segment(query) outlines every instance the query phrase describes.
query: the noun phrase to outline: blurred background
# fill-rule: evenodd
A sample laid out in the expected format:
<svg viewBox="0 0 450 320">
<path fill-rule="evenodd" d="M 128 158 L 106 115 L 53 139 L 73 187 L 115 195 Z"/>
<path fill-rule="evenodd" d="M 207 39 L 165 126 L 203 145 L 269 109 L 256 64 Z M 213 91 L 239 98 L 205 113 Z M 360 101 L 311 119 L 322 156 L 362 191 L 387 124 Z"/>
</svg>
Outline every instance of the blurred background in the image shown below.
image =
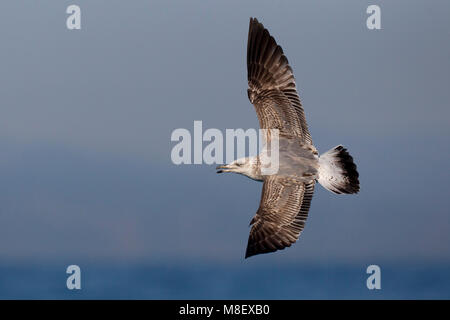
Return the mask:
<svg viewBox="0 0 450 320">
<path fill-rule="evenodd" d="M 61 299 L 95 298 L 136 299 L 241 299 L 390 298 L 395 299 L 450 298 L 450 219 L 449 175 L 450 146 L 450 2 L 442 0 L 388 1 L 333 0 L 303 1 L 118 1 L 39 1 L 5 0 L 0 3 L 0 222 L 0 298 Z M 247 97 L 246 53 L 248 24 L 250 16 L 258 18 L 282 46 L 296 75 L 297 85 L 315 145 L 322 152 L 343 143 L 352 153 L 360 171 L 361 193 L 355 196 L 337 196 L 317 185 L 306 227 L 298 242 L 291 249 L 243 260 L 249 231 L 248 223 L 258 208 L 262 184 L 237 175 L 216 175 L 213 165 L 174 165 L 170 160 L 172 130 L 179 128 L 193 129 L 194 120 L 203 120 L 203 128 L 259 128 L 255 112 Z M 82 290 L 69 291 L 66 287 L 66 267 L 72 264 L 81 266 Z M 66 29 L 66 8 L 73 3 L 81 6 L 81 30 Z M 381 290 L 366 289 L 366 267 L 372 264 L 381 266 Z M 367 7 L 374 3 L 381 7 L 381 30 L 366 29 Z"/>
</svg>

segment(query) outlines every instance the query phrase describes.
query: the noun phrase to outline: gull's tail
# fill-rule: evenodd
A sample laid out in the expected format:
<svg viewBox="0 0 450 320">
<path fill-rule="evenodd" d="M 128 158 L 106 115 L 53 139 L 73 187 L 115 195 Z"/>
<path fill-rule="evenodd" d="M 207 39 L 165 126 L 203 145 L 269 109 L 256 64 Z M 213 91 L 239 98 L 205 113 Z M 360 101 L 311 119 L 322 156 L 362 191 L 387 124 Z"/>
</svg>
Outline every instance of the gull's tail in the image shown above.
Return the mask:
<svg viewBox="0 0 450 320">
<path fill-rule="evenodd" d="M 323 187 L 332 192 L 339 194 L 352 194 L 356 193 L 360 190 L 357 169 L 352 157 L 343 146 L 339 145 L 319 156 L 319 176 L 318 181 Z"/>
</svg>

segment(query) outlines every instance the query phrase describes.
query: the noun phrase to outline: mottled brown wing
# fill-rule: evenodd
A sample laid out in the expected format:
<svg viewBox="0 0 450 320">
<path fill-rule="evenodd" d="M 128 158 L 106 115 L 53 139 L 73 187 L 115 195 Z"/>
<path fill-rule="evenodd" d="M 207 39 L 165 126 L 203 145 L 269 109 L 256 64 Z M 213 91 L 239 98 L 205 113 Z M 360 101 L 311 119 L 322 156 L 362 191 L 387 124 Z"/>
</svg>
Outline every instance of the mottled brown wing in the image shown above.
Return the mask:
<svg viewBox="0 0 450 320">
<path fill-rule="evenodd" d="M 247 258 L 254 255 L 272 252 L 283 249 L 292 245 L 299 238 L 300 234 L 304 228 L 313 194 L 315 181 L 313 180 L 307 183 L 275 176 L 267 176 L 264 181 L 261 199 L 259 208 L 251 223 L 252 227 L 250 233 L 245 257 Z"/>
<path fill-rule="evenodd" d="M 298 137 L 304 141 L 312 144 L 311 138 L 306 121 L 303 108 L 297 92 L 295 80 L 292 69 L 289 65 L 288 60 L 284 54 L 282 49 L 260 22 L 255 18 L 250 18 L 247 53 L 248 85 L 248 95 L 251 102 L 255 107 L 259 120 L 261 129 L 270 129 L 275 128 L 279 129 L 281 134 Z"/>
</svg>

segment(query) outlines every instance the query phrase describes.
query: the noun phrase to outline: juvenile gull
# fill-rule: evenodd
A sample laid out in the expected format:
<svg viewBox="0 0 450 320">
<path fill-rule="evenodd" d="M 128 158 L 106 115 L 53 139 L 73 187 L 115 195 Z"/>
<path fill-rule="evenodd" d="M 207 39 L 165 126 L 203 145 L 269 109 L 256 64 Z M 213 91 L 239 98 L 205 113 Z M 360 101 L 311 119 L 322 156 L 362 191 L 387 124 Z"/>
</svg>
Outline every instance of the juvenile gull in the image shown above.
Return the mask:
<svg viewBox="0 0 450 320">
<path fill-rule="evenodd" d="M 353 194 L 359 191 L 358 172 L 352 158 L 344 147 L 340 145 L 319 156 L 310 136 L 303 109 L 296 88 L 295 78 L 282 49 L 260 22 L 255 18 L 250 18 L 247 51 L 248 95 L 250 101 L 254 106 L 262 129 L 267 129 L 266 141 L 271 141 L 270 129 L 279 129 L 279 169 L 276 174 L 268 175 L 261 174 L 261 155 L 253 157 L 239 159 L 229 164 L 218 166 L 218 172 L 232 172 L 241 174 L 255 180 L 264 182 L 259 208 L 250 223 L 251 228 L 245 257 L 272 252 L 291 246 L 299 237 L 304 228 L 314 191 L 316 180 L 329 191 L 339 194 Z"/>
</svg>

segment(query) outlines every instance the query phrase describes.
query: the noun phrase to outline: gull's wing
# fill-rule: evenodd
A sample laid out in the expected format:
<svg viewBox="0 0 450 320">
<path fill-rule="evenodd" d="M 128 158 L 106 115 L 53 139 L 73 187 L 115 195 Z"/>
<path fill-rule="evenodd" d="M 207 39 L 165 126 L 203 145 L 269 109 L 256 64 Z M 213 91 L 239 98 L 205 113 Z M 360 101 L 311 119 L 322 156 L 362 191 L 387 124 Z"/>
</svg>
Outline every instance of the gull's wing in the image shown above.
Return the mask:
<svg viewBox="0 0 450 320">
<path fill-rule="evenodd" d="M 264 181 L 261 199 L 259 208 L 251 223 L 252 227 L 250 233 L 246 253 L 246 258 L 254 255 L 271 252 L 283 249 L 290 246 L 297 240 L 301 232 L 304 228 L 313 194 L 315 181 L 313 180 L 307 183 L 283 177 L 271 176 L 267 176 Z"/>
<path fill-rule="evenodd" d="M 303 109 L 296 89 L 295 78 L 281 47 L 277 45 L 276 41 L 256 18 L 250 18 L 247 53 L 248 85 L 249 83 L 248 95 L 251 102 L 255 107 L 260 124 L 261 129 L 270 129 L 275 128 L 280 131 L 280 135 L 284 135 L 297 137 L 306 142 L 312 144 L 310 133 L 309 133 Z"/>
</svg>

